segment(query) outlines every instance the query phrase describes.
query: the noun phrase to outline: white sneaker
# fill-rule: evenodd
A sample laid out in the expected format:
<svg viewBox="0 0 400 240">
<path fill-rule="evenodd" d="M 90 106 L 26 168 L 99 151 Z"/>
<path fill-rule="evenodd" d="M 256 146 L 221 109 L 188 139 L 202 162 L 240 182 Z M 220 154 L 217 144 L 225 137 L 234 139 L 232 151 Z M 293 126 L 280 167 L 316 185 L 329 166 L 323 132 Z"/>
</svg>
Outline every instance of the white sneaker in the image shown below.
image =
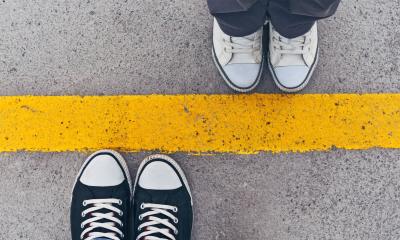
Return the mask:
<svg viewBox="0 0 400 240">
<path fill-rule="evenodd" d="M 317 25 L 316 22 L 309 32 L 297 38 L 289 39 L 281 36 L 270 23 L 270 37 L 269 50 L 268 65 L 274 80 L 277 85 L 282 91 L 289 92 L 296 92 L 301 90 L 306 86 L 312 75 L 318 60 L 318 40 Z"/>
<path fill-rule="evenodd" d="M 213 37 L 213 59 L 220 73 L 228 85 L 233 89 L 240 92 L 247 92 L 253 90 L 257 85 L 261 79 L 264 62 L 264 57 L 262 51 L 262 36 L 263 32 L 261 27 L 257 32 L 244 37 L 233 37 L 226 34 L 222 31 L 217 21 L 214 18 Z"/>
</svg>

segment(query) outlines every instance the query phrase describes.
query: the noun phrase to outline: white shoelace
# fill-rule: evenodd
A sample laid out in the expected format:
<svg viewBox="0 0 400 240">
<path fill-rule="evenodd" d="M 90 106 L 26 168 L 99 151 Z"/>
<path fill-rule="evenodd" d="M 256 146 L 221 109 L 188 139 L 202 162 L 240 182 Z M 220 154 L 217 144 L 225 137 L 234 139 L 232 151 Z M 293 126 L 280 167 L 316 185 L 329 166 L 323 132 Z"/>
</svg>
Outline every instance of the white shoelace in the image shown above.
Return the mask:
<svg viewBox="0 0 400 240">
<path fill-rule="evenodd" d="M 272 34 L 272 39 L 275 52 L 276 51 L 280 54 L 290 54 L 301 55 L 311 51 L 310 47 L 311 43 L 311 38 L 308 33 L 299 37 L 291 39 L 286 38 L 282 36 L 277 32 L 274 30 Z"/>
<path fill-rule="evenodd" d="M 124 225 L 119 218 L 115 217 L 116 213 L 117 214 L 122 217 L 123 213 L 119 208 L 113 206 L 113 204 L 122 205 L 122 201 L 118 199 L 92 199 L 83 201 L 83 206 L 88 206 L 88 208 L 82 212 L 82 217 L 84 217 L 89 213 L 91 217 L 81 223 L 81 228 L 84 229 L 81 235 L 81 240 L 90 240 L 98 238 L 105 238 L 113 240 L 119 240 L 125 236 L 118 227 L 122 227 Z M 97 228 L 107 229 L 110 232 L 96 232 Z M 99 210 L 108 210 L 111 212 L 105 213 L 99 212 Z M 98 222 L 101 220 L 108 220 L 108 222 Z"/>
<path fill-rule="evenodd" d="M 178 218 L 173 215 L 170 211 L 176 213 L 178 210 L 178 208 L 173 206 L 167 205 L 146 203 L 142 203 L 140 207 L 142 209 L 148 209 L 147 211 L 138 216 L 140 221 L 145 220 L 140 226 L 139 224 L 138 230 L 140 231 L 145 227 L 144 231 L 137 236 L 136 240 L 175 240 L 175 236 L 173 236 L 178 234 L 178 229 L 169 221 L 172 220 L 176 225 L 178 222 Z M 160 234 L 167 238 L 160 238 L 153 235 Z M 155 216 L 156 215 L 163 215 L 167 217 L 163 219 Z M 164 228 L 155 227 L 155 225 L 161 225 L 166 227 Z"/>
<path fill-rule="evenodd" d="M 259 34 L 254 34 L 244 37 L 232 37 L 227 35 L 222 38 L 222 40 L 225 46 L 224 47 L 224 51 L 234 54 L 237 53 L 245 53 L 250 54 L 259 51 L 261 46 L 260 45 L 260 38 Z"/>
</svg>

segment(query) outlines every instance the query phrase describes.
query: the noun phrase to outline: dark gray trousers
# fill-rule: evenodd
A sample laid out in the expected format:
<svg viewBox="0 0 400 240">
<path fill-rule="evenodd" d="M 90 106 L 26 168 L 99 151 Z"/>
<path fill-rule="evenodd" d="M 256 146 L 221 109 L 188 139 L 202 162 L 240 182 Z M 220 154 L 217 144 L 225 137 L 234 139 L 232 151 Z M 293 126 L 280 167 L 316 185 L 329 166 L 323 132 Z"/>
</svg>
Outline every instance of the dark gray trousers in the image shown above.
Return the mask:
<svg viewBox="0 0 400 240">
<path fill-rule="evenodd" d="M 317 20 L 331 16 L 335 13 L 339 4 L 340 0 L 207 0 L 210 12 L 217 20 L 221 28 L 226 34 L 239 37 L 248 35 L 258 30 L 268 18 L 277 31 L 283 36 L 289 38 L 294 38 L 302 35 L 309 31 L 313 25 Z"/>
</svg>

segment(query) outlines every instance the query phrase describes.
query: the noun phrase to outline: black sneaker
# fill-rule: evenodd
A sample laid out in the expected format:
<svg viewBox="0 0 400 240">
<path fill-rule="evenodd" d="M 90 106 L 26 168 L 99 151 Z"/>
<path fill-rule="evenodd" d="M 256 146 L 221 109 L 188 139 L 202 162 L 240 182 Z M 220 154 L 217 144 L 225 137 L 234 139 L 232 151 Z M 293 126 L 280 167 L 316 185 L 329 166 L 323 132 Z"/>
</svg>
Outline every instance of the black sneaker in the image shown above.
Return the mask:
<svg viewBox="0 0 400 240">
<path fill-rule="evenodd" d="M 73 189 L 70 216 L 72 240 L 117 240 L 128 239 L 128 228 L 129 230 L 128 218 L 132 196 L 131 180 L 127 166 L 122 156 L 114 151 L 104 150 L 92 154 L 84 163 L 78 175 Z"/>
<path fill-rule="evenodd" d="M 193 219 L 192 204 L 192 199 L 189 186 L 184 173 L 175 161 L 169 157 L 164 155 L 152 155 L 144 160 L 141 164 L 139 168 L 135 183 L 133 202 L 133 233 L 137 240 L 152 240 L 156 239 L 175 240 L 190 240 Z"/>
</svg>

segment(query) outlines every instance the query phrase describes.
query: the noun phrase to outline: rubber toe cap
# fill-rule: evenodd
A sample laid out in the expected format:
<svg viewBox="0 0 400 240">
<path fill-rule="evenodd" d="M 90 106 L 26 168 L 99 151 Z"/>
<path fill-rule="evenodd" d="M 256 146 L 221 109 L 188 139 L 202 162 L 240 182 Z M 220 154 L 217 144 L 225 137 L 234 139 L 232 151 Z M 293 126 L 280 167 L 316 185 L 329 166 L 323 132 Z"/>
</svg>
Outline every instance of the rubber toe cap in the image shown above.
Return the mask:
<svg viewBox="0 0 400 240">
<path fill-rule="evenodd" d="M 261 64 L 229 64 L 225 66 L 224 65 L 223 69 L 228 78 L 232 83 L 238 87 L 243 88 L 248 88 L 252 87 L 257 80 L 258 80 L 260 71 L 261 71 Z"/>
<path fill-rule="evenodd" d="M 138 181 L 139 186 L 146 189 L 157 190 L 169 190 L 176 189 L 182 186 L 181 180 L 173 168 L 168 164 L 162 161 L 156 161 L 149 162 L 142 171 Z"/>
<path fill-rule="evenodd" d="M 116 159 L 114 159 L 111 155 L 107 154 L 101 154 L 96 156 L 92 159 L 90 161 L 84 169 L 80 178 L 80 182 L 88 186 L 95 186 L 102 187 L 115 186 L 121 184 L 125 178 L 124 173 L 122 169 L 118 163 Z"/>
<path fill-rule="evenodd" d="M 274 70 L 276 78 L 276 79 L 283 87 L 288 88 L 296 88 L 302 85 L 307 78 L 310 70 L 307 66 L 287 66 L 283 67 L 276 67 Z"/>
</svg>

